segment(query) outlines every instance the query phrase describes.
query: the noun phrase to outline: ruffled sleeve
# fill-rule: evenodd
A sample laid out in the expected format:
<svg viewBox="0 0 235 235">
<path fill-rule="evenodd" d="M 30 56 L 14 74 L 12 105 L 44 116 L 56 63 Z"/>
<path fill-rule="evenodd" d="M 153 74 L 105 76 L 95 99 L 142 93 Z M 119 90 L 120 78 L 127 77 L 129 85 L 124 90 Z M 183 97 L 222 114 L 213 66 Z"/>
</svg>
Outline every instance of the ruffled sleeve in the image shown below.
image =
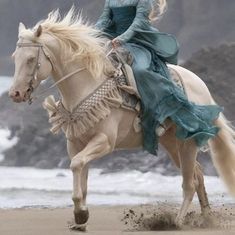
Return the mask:
<svg viewBox="0 0 235 235">
<path fill-rule="evenodd" d="M 149 15 L 151 11 L 152 7 L 151 0 L 139 0 L 138 5 L 137 3 L 136 15 L 134 20 L 130 27 L 128 28 L 126 32 L 121 35 L 117 37 L 121 42 L 128 42 L 135 34 L 136 29 L 144 28 L 146 24 L 149 25 L 150 25 Z"/>
<path fill-rule="evenodd" d="M 111 10 L 109 6 L 109 0 L 106 0 L 103 12 L 101 16 L 99 18 L 96 24 L 95 25 L 96 28 L 102 31 L 109 27 L 109 26 L 112 22 L 111 17 Z"/>
</svg>

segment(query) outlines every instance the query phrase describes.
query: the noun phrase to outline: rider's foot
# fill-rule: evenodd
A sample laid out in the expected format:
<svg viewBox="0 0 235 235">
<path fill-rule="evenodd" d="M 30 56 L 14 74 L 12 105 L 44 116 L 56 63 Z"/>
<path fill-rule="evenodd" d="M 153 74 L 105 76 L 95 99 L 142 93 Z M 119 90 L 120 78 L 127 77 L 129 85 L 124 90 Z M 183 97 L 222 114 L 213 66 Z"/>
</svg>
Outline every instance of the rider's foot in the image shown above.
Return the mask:
<svg viewBox="0 0 235 235">
<path fill-rule="evenodd" d="M 163 125 L 159 125 L 161 126 L 157 127 L 155 131 L 157 136 L 159 137 L 163 135 L 166 131 L 165 127 Z"/>
</svg>

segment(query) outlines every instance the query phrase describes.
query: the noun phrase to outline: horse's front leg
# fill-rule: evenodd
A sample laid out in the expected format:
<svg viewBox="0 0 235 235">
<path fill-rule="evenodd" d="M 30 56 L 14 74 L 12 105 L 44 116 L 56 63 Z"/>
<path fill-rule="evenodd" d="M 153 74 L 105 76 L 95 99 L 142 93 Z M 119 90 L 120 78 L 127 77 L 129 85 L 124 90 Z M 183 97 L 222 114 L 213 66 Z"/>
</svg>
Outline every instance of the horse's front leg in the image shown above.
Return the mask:
<svg viewBox="0 0 235 235">
<path fill-rule="evenodd" d="M 86 223 L 89 217 L 89 212 L 87 207 L 86 204 L 87 186 L 88 172 L 89 169 L 88 166 L 85 166 L 82 170 L 81 176 L 81 180 L 82 196 L 82 200 L 78 202 L 73 195 L 72 199 L 73 197 L 74 199 L 74 215 L 79 215 L 80 221 L 80 223 Z M 73 157 L 75 157 L 77 153 L 78 153 L 85 147 L 78 143 L 76 142 L 78 141 L 73 141 L 67 140 L 67 148 L 69 156 L 72 162 Z M 71 228 L 75 228 L 74 225 L 71 225 Z M 73 180 L 75 185 L 75 182 L 77 182 L 77 180 Z M 82 227 L 80 227 L 80 230 L 82 230 Z M 75 175 L 72 176 L 75 177 Z M 75 188 L 75 187 L 76 186 L 72 187 Z"/>
<path fill-rule="evenodd" d="M 75 221 L 77 225 L 81 225 L 87 222 L 89 216 L 88 211 L 86 205 L 87 181 L 88 163 L 93 160 L 97 159 L 107 154 L 113 150 L 106 135 L 102 133 L 99 133 L 92 138 L 84 149 L 78 153 L 72 158 L 70 167 L 73 173 L 73 191 L 74 211 Z"/>
<path fill-rule="evenodd" d="M 81 182 L 82 196 L 82 200 L 80 201 L 76 201 L 75 197 L 71 197 L 74 198 L 74 203 L 75 207 L 74 214 L 79 214 L 81 224 L 82 223 L 86 223 L 89 217 L 89 213 L 88 209 L 86 205 L 87 188 L 88 172 L 89 168 L 87 164 L 82 170 L 81 175 Z M 67 140 L 67 148 L 69 156 L 72 162 L 73 157 L 74 157 L 85 147 L 76 141 L 72 142 L 74 141 Z M 77 180 L 73 180 L 75 185 L 75 182 L 79 182 Z M 75 175 L 72 176 L 75 177 Z"/>
</svg>

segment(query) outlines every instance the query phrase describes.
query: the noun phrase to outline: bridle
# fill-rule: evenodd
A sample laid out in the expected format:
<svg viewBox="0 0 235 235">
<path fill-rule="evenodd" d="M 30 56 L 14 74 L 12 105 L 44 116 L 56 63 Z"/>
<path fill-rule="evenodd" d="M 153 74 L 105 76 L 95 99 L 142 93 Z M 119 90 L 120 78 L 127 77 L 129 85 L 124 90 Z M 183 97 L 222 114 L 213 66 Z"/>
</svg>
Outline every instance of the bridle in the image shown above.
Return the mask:
<svg viewBox="0 0 235 235">
<path fill-rule="evenodd" d="M 34 90 L 33 84 L 37 81 L 37 73 L 41 66 L 40 60 L 40 56 L 41 50 L 42 50 L 46 57 L 50 62 L 53 68 L 53 63 L 52 63 L 50 58 L 47 53 L 45 53 L 43 45 L 40 43 L 17 43 L 17 47 L 19 48 L 28 47 L 34 47 L 38 48 L 37 52 L 36 63 L 34 67 L 33 72 L 31 76 L 32 77 L 30 81 L 29 82 L 29 87 L 27 91 L 28 92 L 30 93 L 29 102 L 29 104 L 32 104 L 32 99 L 31 95 Z"/>
<path fill-rule="evenodd" d="M 40 97 L 49 90 L 53 88 L 63 81 L 72 76 L 86 69 L 85 67 L 81 68 L 78 69 L 64 76 L 52 85 L 44 90 L 37 96 L 31 97 L 32 92 L 33 94 L 34 88 L 34 83 L 37 82 L 37 75 L 38 71 L 40 68 L 41 67 L 40 58 L 41 51 L 43 52 L 45 56 L 49 61 L 51 65 L 53 70 L 55 70 L 55 66 L 50 55 L 50 54 L 44 45 L 40 43 L 17 43 L 17 47 L 19 48 L 30 47 L 34 47 L 38 48 L 38 49 L 35 66 L 34 67 L 31 80 L 29 82 L 29 87 L 27 91 L 28 93 L 29 91 L 29 99 L 28 103 L 31 104 L 32 104 L 33 100 L 37 99 Z"/>
</svg>

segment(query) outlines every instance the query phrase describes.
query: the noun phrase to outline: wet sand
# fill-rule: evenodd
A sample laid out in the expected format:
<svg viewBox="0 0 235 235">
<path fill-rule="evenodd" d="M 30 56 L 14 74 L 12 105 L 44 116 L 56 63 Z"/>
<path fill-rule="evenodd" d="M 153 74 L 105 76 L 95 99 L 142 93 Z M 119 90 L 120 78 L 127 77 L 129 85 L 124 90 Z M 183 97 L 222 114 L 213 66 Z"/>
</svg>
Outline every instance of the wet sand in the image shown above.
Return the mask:
<svg viewBox="0 0 235 235">
<path fill-rule="evenodd" d="M 150 235 L 154 234 L 163 235 L 179 235 L 183 234 L 208 235 L 235 235 L 235 205 L 219 207 L 215 208 L 211 217 L 205 219 L 200 216 L 198 209 L 193 209 L 191 213 L 187 216 L 186 224 L 182 230 L 177 230 L 174 225 L 174 220 L 178 207 L 165 204 L 166 205 L 150 206 L 130 206 L 90 207 L 90 219 L 88 225 L 86 234 L 105 235 L 133 234 L 138 235 Z M 63 209 L 24 209 L 0 210 L 0 235 L 60 235 L 83 234 L 83 232 L 71 231 L 69 230 L 68 225 L 72 220 L 72 208 L 67 208 Z"/>
</svg>

